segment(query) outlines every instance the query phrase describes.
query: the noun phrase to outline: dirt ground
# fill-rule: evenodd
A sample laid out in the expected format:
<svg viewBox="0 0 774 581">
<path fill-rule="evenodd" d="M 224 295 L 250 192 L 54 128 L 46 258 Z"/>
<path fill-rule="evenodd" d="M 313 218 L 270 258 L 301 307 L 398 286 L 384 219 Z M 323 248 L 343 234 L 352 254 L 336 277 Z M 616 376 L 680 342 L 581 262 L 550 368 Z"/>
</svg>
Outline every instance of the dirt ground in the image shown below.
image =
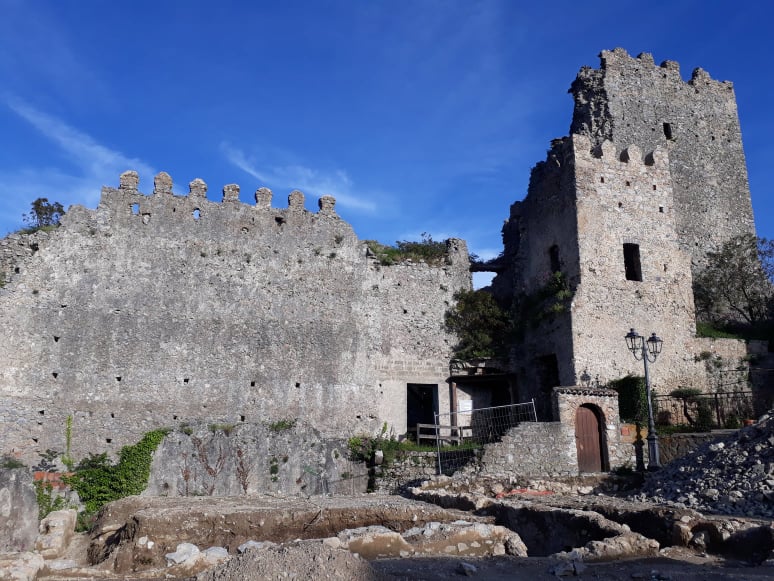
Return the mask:
<svg viewBox="0 0 774 581">
<path fill-rule="evenodd" d="M 458 578 L 468 575 L 463 571 L 461 563 L 467 563 L 476 568 L 468 574 L 478 579 L 496 581 L 528 580 L 532 581 L 566 579 L 590 579 L 608 581 L 627 579 L 687 581 L 705 581 L 774 579 L 774 566 L 762 566 L 752 567 L 742 562 L 726 561 L 711 557 L 704 557 L 677 548 L 664 551 L 665 556 L 651 559 L 641 559 L 604 563 L 583 563 L 578 573 L 569 572 L 561 578 L 551 570 L 558 562 L 548 558 L 518 558 L 505 556 L 482 559 L 462 559 L 450 557 L 378 560 L 371 563 L 372 568 L 389 580 L 435 581 Z"/>
</svg>

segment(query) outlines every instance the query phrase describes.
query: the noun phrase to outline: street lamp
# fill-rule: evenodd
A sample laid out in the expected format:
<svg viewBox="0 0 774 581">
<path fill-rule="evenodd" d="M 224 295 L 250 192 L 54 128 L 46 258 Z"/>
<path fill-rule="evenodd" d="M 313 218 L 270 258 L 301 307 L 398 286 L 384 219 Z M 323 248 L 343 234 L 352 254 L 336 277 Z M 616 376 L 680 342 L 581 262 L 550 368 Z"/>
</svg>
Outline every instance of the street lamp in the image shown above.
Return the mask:
<svg viewBox="0 0 774 581">
<path fill-rule="evenodd" d="M 632 328 L 625 336 L 627 346 L 637 360 L 642 360 L 644 364 L 647 403 L 648 407 L 648 433 L 647 437 L 649 462 L 648 469 L 652 471 L 661 468 L 660 462 L 658 436 L 656 432 L 653 415 L 651 389 L 649 374 L 649 363 L 655 362 L 656 358 L 661 352 L 663 341 L 654 333 L 646 340 Z"/>
</svg>

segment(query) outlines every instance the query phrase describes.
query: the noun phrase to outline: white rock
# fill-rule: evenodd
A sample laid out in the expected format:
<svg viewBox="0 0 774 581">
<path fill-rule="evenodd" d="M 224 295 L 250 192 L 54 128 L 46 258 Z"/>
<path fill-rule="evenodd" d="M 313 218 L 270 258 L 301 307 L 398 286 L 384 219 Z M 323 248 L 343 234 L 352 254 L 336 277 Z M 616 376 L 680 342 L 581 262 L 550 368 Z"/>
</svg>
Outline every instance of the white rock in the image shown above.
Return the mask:
<svg viewBox="0 0 774 581">
<path fill-rule="evenodd" d="M 200 552 L 197 546 L 191 543 L 179 543 L 174 553 L 167 553 L 165 556 L 168 566 L 183 563 L 199 554 Z"/>
</svg>

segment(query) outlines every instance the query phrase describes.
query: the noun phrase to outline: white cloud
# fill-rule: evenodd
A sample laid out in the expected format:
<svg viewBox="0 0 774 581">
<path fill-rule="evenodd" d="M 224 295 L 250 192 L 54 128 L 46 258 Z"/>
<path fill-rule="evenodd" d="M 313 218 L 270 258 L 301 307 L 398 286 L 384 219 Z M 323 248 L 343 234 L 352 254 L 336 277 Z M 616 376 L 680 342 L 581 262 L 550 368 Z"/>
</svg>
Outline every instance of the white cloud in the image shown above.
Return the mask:
<svg viewBox="0 0 774 581">
<path fill-rule="evenodd" d="M 98 143 L 92 138 L 52 116 L 40 111 L 17 99 L 9 99 L 7 103 L 8 107 L 62 149 L 85 173 L 93 175 L 102 175 L 108 167 L 114 174 L 117 169 L 119 173 L 130 167 L 142 173 L 152 173 L 152 168 L 137 158 L 131 158 Z"/>
<path fill-rule="evenodd" d="M 31 201 L 39 197 L 45 197 L 61 203 L 66 207 L 73 204 L 79 204 L 89 207 L 97 207 L 102 184 L 116 183 L 120 173 L 132 168 L 148 178 L 156 173 L 151 166 L 139 159 L 130 157 L 99 143 L 90 136 L 69 125 L 62 120 L 36 109 L 18 98 L 7 98 L 4 105 L 28 123 L 55 145 L 73 163 L 71 168 L 29 166 L 20 168 L 0 168 L 0 191 L 4 191 L 2 208 L 0 212 L 0 233 L 20 227 L 22 214 L 29 211 Z"/>
<path fill-rule="evenodd" d="M 221 150 L 228 161 L 246 173 L 252 176 L 264 184 L 274 187 L 299 189 L 306 194 L 316 196 L 331 195 L 336 198 L 338 204 L 347 208 L 367 213 L 375 213 L 378 206 L 374 202 L 352 193 L 353 182 L 346 172 L 342 170 L 336 170 L 328 172 L 314 169 L 299 164 L 275 165 L 259 169 L 256 162 L 247 156 L 243 151 L 224 142 L 221 146 Z"/>
</svg>

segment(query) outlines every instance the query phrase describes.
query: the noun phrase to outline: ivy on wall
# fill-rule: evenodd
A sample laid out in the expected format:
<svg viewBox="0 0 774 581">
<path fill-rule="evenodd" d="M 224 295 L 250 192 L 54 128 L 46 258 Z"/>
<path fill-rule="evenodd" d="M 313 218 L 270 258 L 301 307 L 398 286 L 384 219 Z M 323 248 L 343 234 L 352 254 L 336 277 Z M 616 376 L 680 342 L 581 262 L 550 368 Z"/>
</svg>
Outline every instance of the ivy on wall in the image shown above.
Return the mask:
<svg viewBox="0 0 774 581">
<path fill-rule="evenodd" d="M 170 432 L 167 428 L 148 432 L 137 444 L 123 447 L 120 452 L 118 463 L 112 464 L 105 453 L 97 455 L 91 454 L 76 466 L 74 474 L 64 477 L 63 481 L 76 491 L 85 506 L 84 514 L 80 518 L 82 523 L 92 518 L 104 504 L 128 496 L 140 494 L 147 485 L 153 453 L 165 436 Z"/>
</svg>

